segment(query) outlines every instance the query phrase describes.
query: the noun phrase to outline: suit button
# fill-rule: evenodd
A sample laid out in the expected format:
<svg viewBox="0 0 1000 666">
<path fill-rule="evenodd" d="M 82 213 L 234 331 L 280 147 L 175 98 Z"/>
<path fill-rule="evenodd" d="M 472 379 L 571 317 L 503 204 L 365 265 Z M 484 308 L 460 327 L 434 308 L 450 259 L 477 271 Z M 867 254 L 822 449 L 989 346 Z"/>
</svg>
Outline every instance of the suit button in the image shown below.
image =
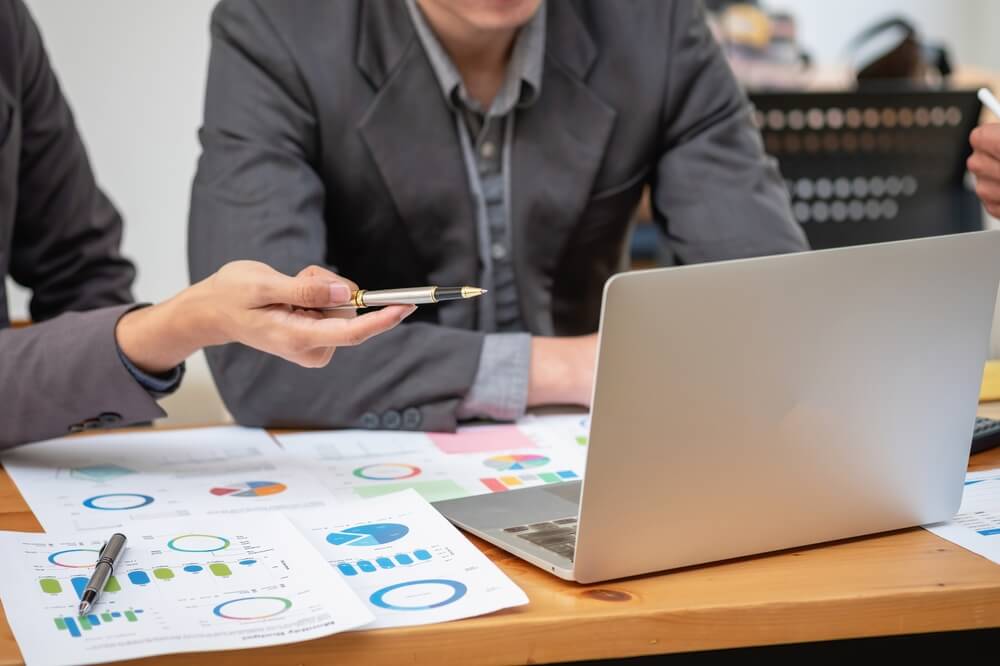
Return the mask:
<svg viewBox="0 0 1000 666">
<path fill-rule="evenodd" d="M 395 410 L 387 410 L 382 417 L 382 424 L 383 428 L 392 430 L 399 429 L 402 422 L 401 414 Z"/>
<path fill-rule="evenodd" d="M 109 412 L 105 412 L 100 414 L 98 418 L 101 424 L 107 426 L 116 424 L 121 422 L 122 418 L 120 414 L 116 413 Z"/>
<path fill-rule="evenodd" d="M 367 429 L 377 429 L 379 426 L 379 419 L 377 415 L 371 411 L 362 415 L 360 422 L 361 427 Z"/>
<path fill-rule="evenodd" d="M 84 431 L 85 427 L 84 427 L 83 423 L 74 423 L 67 428 L 70 433 L 78 433 Z"/>
<path fill-rule="evenodd" d="M 422 420 L 422 416 L 419 409 L 410 407 L 404 410 L 403 415 L 403 426 L 407 429 L 414 430 L 420 427 Z"/>
</svg>

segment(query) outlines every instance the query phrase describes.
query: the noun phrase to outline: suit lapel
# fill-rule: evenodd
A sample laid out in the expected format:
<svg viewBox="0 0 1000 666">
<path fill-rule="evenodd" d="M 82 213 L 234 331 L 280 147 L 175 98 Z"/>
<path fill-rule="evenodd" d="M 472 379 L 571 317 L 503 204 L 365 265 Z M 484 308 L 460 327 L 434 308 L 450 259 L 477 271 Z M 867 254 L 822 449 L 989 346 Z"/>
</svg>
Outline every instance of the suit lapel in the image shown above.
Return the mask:
<svg viewBox="0 0 1000 666">
<path fill-rule="evenodd" d="M 617 113 L 587 87 L 584 80 L 596 56 L 596 49 L 585 27 L 568 2 L 548 2 L 546 46 L 547 53 L 540 96 L 533 106 L 518 112 L 511 158 L 511 213 L 516 275 L 524 321 L 532 331 L 546 335 L 555 334 L 551 313 L 552 283 L 568 239 L 586 207 L 593 184 L 603 159 Z"/>
<path fill-rule="evenodd" d="M 378 91 L 360 124 L 360 131 L 431 283 L 448 286 L 475 284 L 479 270 L 474 206 L 453 115 L 440 94 L 440 88 L 401 2 L 363 2 L 362 7 L 362 31 L 359 42 L 358 65 Z M 452 302 L 438 305 L 441 323 L 471 328 L 475 326 L 475 307 L 472 303 Z"/>
</svg>

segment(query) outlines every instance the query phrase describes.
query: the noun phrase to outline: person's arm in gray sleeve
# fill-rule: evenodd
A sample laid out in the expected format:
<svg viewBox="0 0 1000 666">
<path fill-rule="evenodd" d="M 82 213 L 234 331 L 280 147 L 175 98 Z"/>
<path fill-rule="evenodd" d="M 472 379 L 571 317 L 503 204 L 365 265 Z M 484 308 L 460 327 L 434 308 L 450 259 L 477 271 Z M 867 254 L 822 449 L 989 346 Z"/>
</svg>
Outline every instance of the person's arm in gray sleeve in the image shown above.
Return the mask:
<svg viewBox="0 0 1000 666">
<path fill-rule="evenodd" d="M 663 113 L 660 157 L 652 182 L 652 206 L 655 220 L 664 228 L 680 263 L 693 263 L 808 250 L 804 234 L 792 216 L 788 196 L 774 160 L 765 155 L 760 137 L 752 122 L 749 102 L 735 79 L 706 22 L 701 2 L 671 2 L 669 49 L 665 62 L 667 82 Z"/>
<path fill-rule="evenodd" d="M 119 252 L 123 223 L 117 211 L 97 185 L 71 112 L 48 60 L 39 30 L 23 5 L 18 1 L 13 10 L 20 77 L 15 86 L 21 143 L 18 165 L 17 201 L 11 246 L 10 273 L 14 281 L 32 290 L 30 309 L 33 320 L 39 322 L 70 310 L 80 311 L 132 302 L 130 289 L 134 276 L 134 267 Z"/>
<path fill-rule="evenodd" d="M 136 306 L 125 305 L 82 312 L 70 312 L 45 322 L 24 328 L 0 330 L 0 449 L 86 430 L 113 427 L 153 420 L 164 415 L 151 394 L 134 378 L 121 359 L 115 337 L 115 328 L 120 317 Z"/>
<path fill-rule="evenodd" d="M 201 141 L 203 150 L 192 192 L 189 238 L 191 280 L 199 280 L 232 259 L 257 259 L 292 274 L 309 265 L 325 265 L 327 242 L 324 214 L 324 186 L 316 172 L 316 125 L 308 94 L 285 47 L 255 3 L 220 3 L 212 18 L 212 44 Z M 454 430 L 458 406 L 474 382 L 484 338 L 484 334 L 413 321 L 360 346 L 338 351 L 327 368 L 304 369 L 236 344 L 207 349 L 208 360 L 223 399 L 236 420 L 244 425 L 321 427 L 358 426 L 437 430 Z"/>
</svg>

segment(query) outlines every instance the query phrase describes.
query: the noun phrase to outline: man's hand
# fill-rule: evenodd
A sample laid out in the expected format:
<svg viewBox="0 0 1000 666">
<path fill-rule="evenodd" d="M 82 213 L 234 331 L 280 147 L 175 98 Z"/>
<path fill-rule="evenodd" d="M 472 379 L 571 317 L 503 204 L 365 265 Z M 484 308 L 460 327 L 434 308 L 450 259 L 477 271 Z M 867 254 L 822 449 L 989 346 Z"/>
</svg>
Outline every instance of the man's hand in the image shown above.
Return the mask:
<svg viewBox="0 0 1000 666">
<path fill-rule="evenodd" d="M 313 265 L 293 277 L 286 276 L 261 263 L 250 261 L 237 261 L 223 266 L 219 271 L 161 304 L 129 312 L 118 323 L 116 335 L 120 350 L 140 369 L 153 373 L 167 372 L 201 347 L 238 342 L 306 367 L 321 367 L 330 362 L 336 347 L 358 345 L 373 336 L 392 329 L 416 309 L 412 306 L 393 306 L 359 316 L 352 309 L 322 312 L 316 309 L 349 303 L 355 284 L 327 270 Z"/>
<path fill-rule="evenodd" d="M 597 334 L 587 336 L 554 338 L 532 337 L 532 353 L 528 397 L 528 407 L 547 405 L 575 405 L 590 406 L 595 373 Z"/>
<path fill-rule="evenodd" d="M 1000 124 L 988 124 L 977 128 L 971 133 L 970 141 L 974 151 L 967 162 L 968 169 L 976 176 L 976 190 L 977 194 L 990 214 L 995 217 L 1000 217 Z"/>
</svg>

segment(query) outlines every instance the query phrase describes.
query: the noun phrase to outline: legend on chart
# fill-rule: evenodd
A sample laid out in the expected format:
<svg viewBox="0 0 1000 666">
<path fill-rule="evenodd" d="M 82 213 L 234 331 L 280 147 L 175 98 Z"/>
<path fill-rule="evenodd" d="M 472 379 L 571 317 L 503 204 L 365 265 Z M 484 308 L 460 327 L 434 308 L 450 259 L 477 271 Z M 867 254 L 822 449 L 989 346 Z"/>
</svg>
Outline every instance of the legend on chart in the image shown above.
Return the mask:
<svg viewBox="0 0 1000 666">
<path fill-rule="evenodd" d="M 494 478 L 480 478 L 481 483 L 492 492 L 502 492 L 516 488 L 549 484 L 575 480 L 580 478 L 575 472 L 568 470 L 554 472 L 542 472 L 535 474 L 529 474 L 507 475 Z"/>
</svg>

